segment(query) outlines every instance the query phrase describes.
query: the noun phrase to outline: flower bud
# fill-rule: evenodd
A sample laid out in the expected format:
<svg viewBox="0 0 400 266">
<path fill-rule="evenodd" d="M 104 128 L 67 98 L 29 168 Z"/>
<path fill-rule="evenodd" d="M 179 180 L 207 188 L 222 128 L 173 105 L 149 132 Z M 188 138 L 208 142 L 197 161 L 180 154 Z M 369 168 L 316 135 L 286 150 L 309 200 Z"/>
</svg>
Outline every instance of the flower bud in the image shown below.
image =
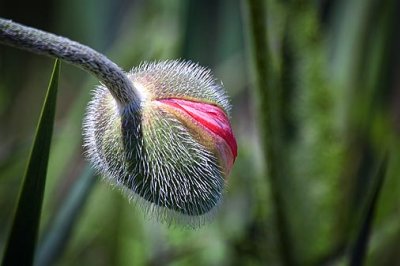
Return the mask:
<svg viewBox="0 0 400 266">
<path fill-rule="evenodd" d="M 157 63 L 145 63 L 132 70 L 128 75 L 140 97 L 140 107 L 135 104 L 121 106 L 104 86 L 100 86 L 95 89 L 93 98 L 89 104 L 84 124 L 84 140 L 88 157 L 98 170 L 114 185 L 120 188 L 131 197 L 139 198 L 150 204 L 148 209 L 157 212 L 157 216 L 163 220 L 179 217 L 199 217 L 212 211 L 221 201 L 225 183 L 237 155 L 237 145 L 228 119 L 229 105 L 227 97 L 221 85 L 216 82 L 208 70 L 190 62 L 168 61 Z"/>
</svg>

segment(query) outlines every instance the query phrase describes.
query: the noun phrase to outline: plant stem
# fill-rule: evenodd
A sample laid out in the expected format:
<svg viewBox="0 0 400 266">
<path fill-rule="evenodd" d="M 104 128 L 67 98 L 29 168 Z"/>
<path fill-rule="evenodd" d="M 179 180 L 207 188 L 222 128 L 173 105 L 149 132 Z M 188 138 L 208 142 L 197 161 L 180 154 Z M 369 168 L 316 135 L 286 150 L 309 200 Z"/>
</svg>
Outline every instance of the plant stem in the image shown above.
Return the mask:
<svg viewBox="0 0 400 266">
<path fill-rule="evenodd" d="M 256 91 L 258 102 L 258 111 L 260 127 L 260 134 L 262 139 L 264 155 L 267 167 L 276 218 L 276 229 L 277 227 L 280 243 L 280 254 L 284 265 L 294 265 L 295 262 L 290 234 L 289 222 L 286 214 L 283 191 L 284 191 L 285 173 L 284 174 L 285 163 L 283 161 L 282 129 L 281 106 L 281 88 L 276 74 L 277 72 L 270 59 L 269 48 L 267 41 L 267 33 L 265 8 L 263 0 L 247 0 L 249 29 L 251 36 L 251 49 L 253 60 L 255 65 Z"/>
<path fill-rule="evenodd" d="M 49 33 L 0 18 L 0 42 L 11 46 L 39 54 L 58 58 L 81 68 L 96 76 L 109 90 L 117 102 L 121 105 L 130 105 L 139 106 L 139 95 L 131 82 L 123 70 L 105 56 L 86 46 L 66 38 Z"/>
</svg>

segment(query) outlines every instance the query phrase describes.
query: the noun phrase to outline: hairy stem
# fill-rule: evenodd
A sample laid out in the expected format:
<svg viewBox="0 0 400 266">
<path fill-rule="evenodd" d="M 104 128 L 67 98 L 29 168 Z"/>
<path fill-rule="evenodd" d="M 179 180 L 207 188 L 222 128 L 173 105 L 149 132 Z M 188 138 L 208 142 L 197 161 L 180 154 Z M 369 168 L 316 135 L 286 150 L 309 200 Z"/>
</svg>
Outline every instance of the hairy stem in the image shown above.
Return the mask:
<svg viewBox="0 0 400 266">
<path fill-rule="evenodd" d="M 121 105 L 139 105 L 139 96 L 132 83 L 122 69 L 105 56 L 86 46 L 66 38 L 62 37 L 36 29 L 19 24 L 11 21 L 0 18 L 0 43 L 5 44 L 39 54 L 58 58 L 81 68 L 96 76 L 110 91 L 117 102 Z"/>
</svg>

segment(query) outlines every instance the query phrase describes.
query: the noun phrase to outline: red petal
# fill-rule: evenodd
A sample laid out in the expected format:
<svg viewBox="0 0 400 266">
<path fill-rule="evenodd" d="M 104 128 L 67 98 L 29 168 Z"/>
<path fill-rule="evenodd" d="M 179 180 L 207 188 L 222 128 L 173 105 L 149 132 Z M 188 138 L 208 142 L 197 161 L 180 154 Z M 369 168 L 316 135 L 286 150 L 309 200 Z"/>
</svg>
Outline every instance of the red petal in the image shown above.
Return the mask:
<svg viewBox="0 0 400 266">
<path fill-rule="evenodd" d="M 233 162 L 237 155 L 237 143 L 232 131 L 228 117 L 222 109 L 214 105 L 210 104 L 197 102 L 186 100 L 180 99 L 171 98 L 167 99 L 162 99 L 158 101 L 167 104 L 185 112 L 189 115 L 212 132 L 222 138 L 229 146 L 231 150 L 233 157 Z"/>
</svg>

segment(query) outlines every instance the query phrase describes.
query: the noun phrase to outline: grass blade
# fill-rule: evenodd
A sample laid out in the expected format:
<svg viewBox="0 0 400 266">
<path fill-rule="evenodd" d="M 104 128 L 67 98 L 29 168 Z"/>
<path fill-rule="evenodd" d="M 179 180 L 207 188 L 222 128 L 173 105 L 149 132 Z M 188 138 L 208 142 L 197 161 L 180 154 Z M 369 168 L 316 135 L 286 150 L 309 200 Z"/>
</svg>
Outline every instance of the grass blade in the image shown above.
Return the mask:
<svg viewBox="0 0 400 266">
<path fill-rule="evenodd" d="M 385 179 L 388 161 L 388 155 L 386 154 L 379 168 L 374 185 L 372 188 L 366 203 L 364 216 L 359 226 L 359 230 L 356 237 L 355 242 L 350 255 L 350 260 L 349 265 L 355 266 L 360 265 L 364 265 L 364 263 L 367 251 L 370 236 L 373 222 L 380 193 Z"/>
<path fill-rule="evenodd" d="M 54 220 L 51 224 L 39 246 L 35 257 L 35 261 L 34 265 L 42 266 L 49 265 L 54 265 L 59 256 L 61 255 L 68 241 L 72 231 L 80 216 L 79 215 L 84 207 L 97 179 L 93 169 L 87 165 L 80 178 L 76 180 L 64 202 L 60 209 L 56 214 Z"/>
<path fill-rule="evenodd" d="M 18 203 L 3 259 L 3 265 L 32 265 L 35 247 L 39 228 L 41 211 L 44 192 L 48 161 L 54 121 L 60 62 L 56 60 L 41 113 L 36 132 L 36 134 L 25 175 Z"/>
<path fill-rule="evenodd" d="M 272 52 L 268 43 L 267 12 L 266 13 L 267 2 L 260 0 L 246 0 L 247 14 L 246 13 L 249 35 L 249 48 L 254 66 L 255 76 L 255 94 L 257 98 L 256 103 L 257 106 L 261 141 L 264 154 L 265 165 L 267 165 L 267 169 L 276 219 L 276 226 L 279 239 L 279 249 L 283 265 L 294 265 L 296 260 L 294 252 L 294 243 L 291 233 L 284 192 L 291 180 L 288 180 L 286 171 L 287 161 L 283 152 L 285 149 L 283 139 L 284 131 L 282 127 L 282 102 L 283 88 L 280 82 L 280 74 L 277 68 L 272 61 Z"/>
</svg>

